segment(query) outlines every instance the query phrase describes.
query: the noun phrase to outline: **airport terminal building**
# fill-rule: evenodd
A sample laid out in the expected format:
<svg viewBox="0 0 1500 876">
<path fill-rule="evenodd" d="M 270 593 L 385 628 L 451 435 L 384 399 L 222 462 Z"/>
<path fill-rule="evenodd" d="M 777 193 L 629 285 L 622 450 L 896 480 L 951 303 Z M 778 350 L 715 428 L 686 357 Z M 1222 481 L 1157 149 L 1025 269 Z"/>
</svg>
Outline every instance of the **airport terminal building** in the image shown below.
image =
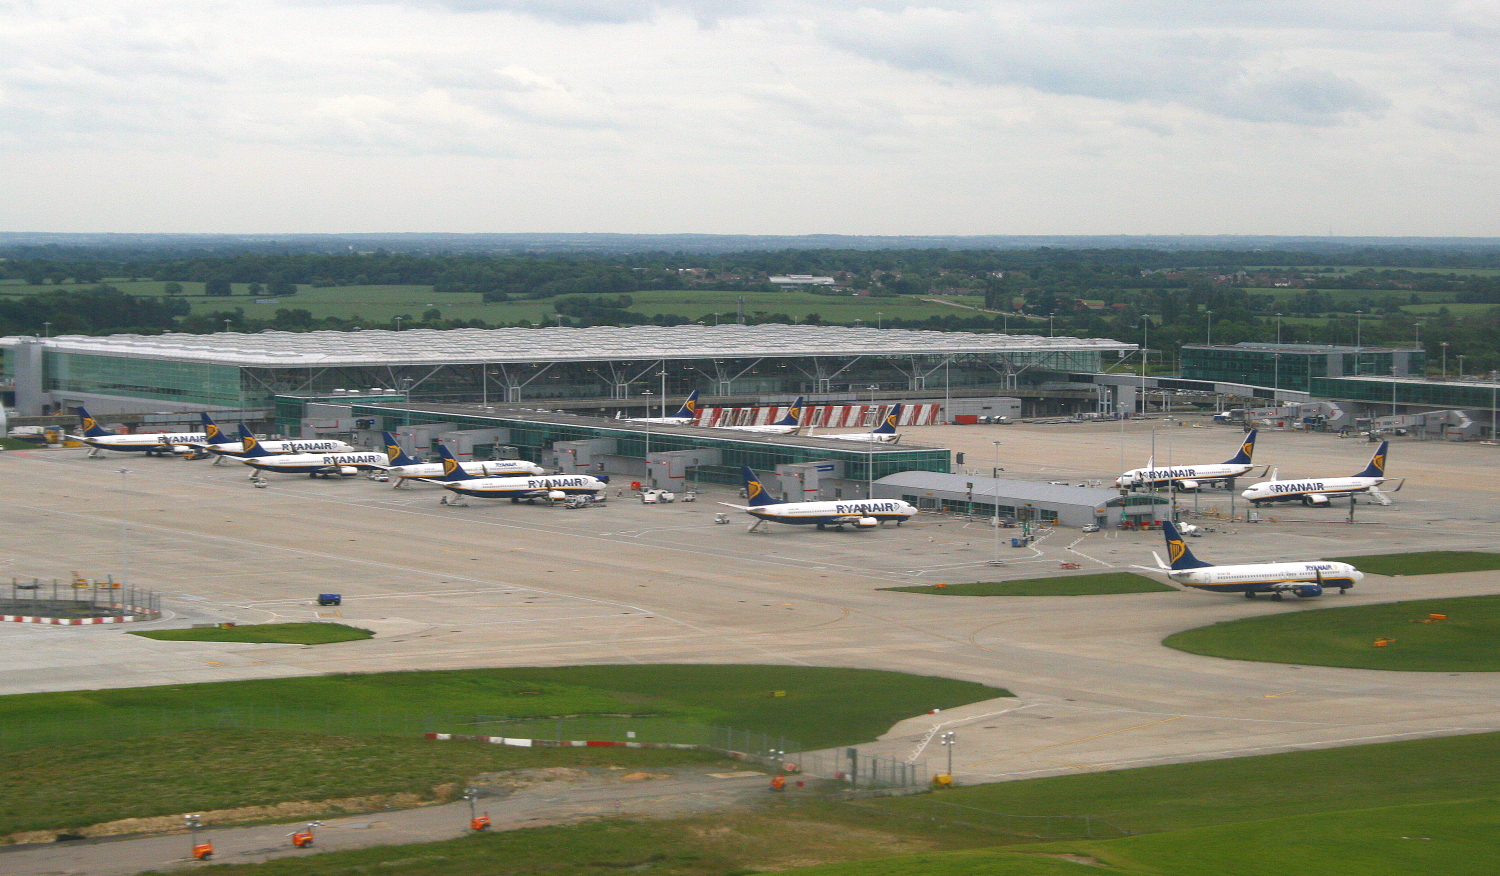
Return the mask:
<svg viewBox="0 0 1500 876">
<path fill-rule="evenodd" d="M 804 325 L 725 325 L 714 326 L 468 329 L 289 333 L 285 332 L 0 338 L 6 380 L 12 385 L 17 413 L 36 416 L 84 404 L 97 413 L 269 409 L 275 396 L 384 389 L 427 402 L 565 406 L 568 401 L 596 400 L 639 411 L 698 388 L 705 396 L 750 398 L 801 394 L 858 397 L 879 391 L 942 397 L 945 393 L 1013 395 L 1018 384 L 1042 381 L 1042 375 L 1098 371 L 1136 347 L 1112 340 Z"/>
</svg>

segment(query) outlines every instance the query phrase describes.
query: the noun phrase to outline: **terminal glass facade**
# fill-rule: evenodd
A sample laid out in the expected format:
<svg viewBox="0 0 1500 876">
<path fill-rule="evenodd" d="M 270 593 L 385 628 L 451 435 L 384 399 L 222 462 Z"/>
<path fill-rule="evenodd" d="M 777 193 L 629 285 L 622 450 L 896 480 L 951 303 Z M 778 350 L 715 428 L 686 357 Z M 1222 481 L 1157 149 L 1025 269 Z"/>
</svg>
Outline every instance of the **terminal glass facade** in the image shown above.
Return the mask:
<svg viewBox="0 0 1500 876">
<path fill-rule="evenodd" d="M 241 408 L 245 400 L 241 392 L 239 367 L 230 365 L 47 352 L 44 366 L 44 385 L 47 390 L 152 399 L 212 407 Z"/>
<path fill-rule="evenodd" d="M 1312 384 L 1317 378 L 1352 376 L 1364 374 L 1383 375 L 1422 376 L 1426 371 L 1425 353 L 1419 349 L 1365 348 L 1286 344 L 1244 344 L 1232 346 L 1183 346 L 1181 353 L 1181 378 L 1215 382 L 1234 383 L 1312 393 Z"/>
</svg>

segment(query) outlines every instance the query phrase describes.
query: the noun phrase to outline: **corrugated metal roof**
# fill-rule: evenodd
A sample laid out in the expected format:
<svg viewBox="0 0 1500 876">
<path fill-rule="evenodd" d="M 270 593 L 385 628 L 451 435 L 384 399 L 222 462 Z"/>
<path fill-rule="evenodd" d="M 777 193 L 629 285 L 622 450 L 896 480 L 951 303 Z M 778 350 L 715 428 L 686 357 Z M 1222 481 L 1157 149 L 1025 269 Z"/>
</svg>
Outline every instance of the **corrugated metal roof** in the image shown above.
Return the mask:
<svg viewBox="0 0 1500 876">
<path fill-rule="evenodd" d="M 923 490 L 932 490 L 963 495 L 969 492 L 968 484 L 973 483 L 972 494 L 976 499 L 997 495 L 1007 498 L 1038 502 L 1084 506 L 1098 508 L 1119 496 L 1119 490 L 1068 486 L 1039 482 L 909 470 L 877 479 L 876 484 Z"/>
<path fill-rule="evenodd" d="M 716 326 L 567 327 L 390 331 L 386 330 L 240 333 L 84 336 L 66 335 L 41 340 L 28 337 L 0 337 L 0 347 L 39 342 L 59 352 L 261 367 L 294 367 L 629 360 L 879 355 L 923 355 L 955 353 L 1014 353 L 1130 350 L 1136 345 L 1105 339 L 828 326 L 727 324 Z"/>
</svg>

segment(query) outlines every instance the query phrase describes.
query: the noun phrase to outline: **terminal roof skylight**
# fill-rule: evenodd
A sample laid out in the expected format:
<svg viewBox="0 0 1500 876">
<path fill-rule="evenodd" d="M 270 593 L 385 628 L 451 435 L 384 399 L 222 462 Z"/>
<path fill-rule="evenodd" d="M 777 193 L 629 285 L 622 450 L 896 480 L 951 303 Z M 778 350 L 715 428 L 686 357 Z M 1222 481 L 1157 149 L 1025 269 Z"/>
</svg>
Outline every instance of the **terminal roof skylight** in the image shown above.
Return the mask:
<svg viewBox="0 0 1500 876">
<path fill-rule="evenodd" d="M 85 336 L 59 336 L 42 341 L 53 351 L 265 367 L 296 367 L 511 362 L 532 362 L 775 357 L 1067 352 L 1135 349 L 1135 345 L 1104 339 L 780 324 L 728 325 L 711 326 L 568 327 L 391 331 L 387 330 L 241 333 Z M 0 346 L 16 346 L 32 338 L 0 338 Z"/>
</svg>

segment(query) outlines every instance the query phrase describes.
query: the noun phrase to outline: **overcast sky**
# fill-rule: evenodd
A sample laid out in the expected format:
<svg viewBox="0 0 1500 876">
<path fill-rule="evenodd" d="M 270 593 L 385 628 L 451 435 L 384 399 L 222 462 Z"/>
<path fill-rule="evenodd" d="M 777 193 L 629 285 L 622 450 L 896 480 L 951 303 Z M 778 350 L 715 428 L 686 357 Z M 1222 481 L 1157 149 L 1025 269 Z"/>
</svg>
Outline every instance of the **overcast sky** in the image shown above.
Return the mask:
<svg viewBox="0 0 1500 876">
<path fill-rule="evenodd" d="M 1246 234 L 1500 236 L 1500 1 L 1346 0 L 930 0 L 317 0 L 0 0 L 0 230 L 82 232 L 579 232 L 801 234 Z"/>
</svg>

